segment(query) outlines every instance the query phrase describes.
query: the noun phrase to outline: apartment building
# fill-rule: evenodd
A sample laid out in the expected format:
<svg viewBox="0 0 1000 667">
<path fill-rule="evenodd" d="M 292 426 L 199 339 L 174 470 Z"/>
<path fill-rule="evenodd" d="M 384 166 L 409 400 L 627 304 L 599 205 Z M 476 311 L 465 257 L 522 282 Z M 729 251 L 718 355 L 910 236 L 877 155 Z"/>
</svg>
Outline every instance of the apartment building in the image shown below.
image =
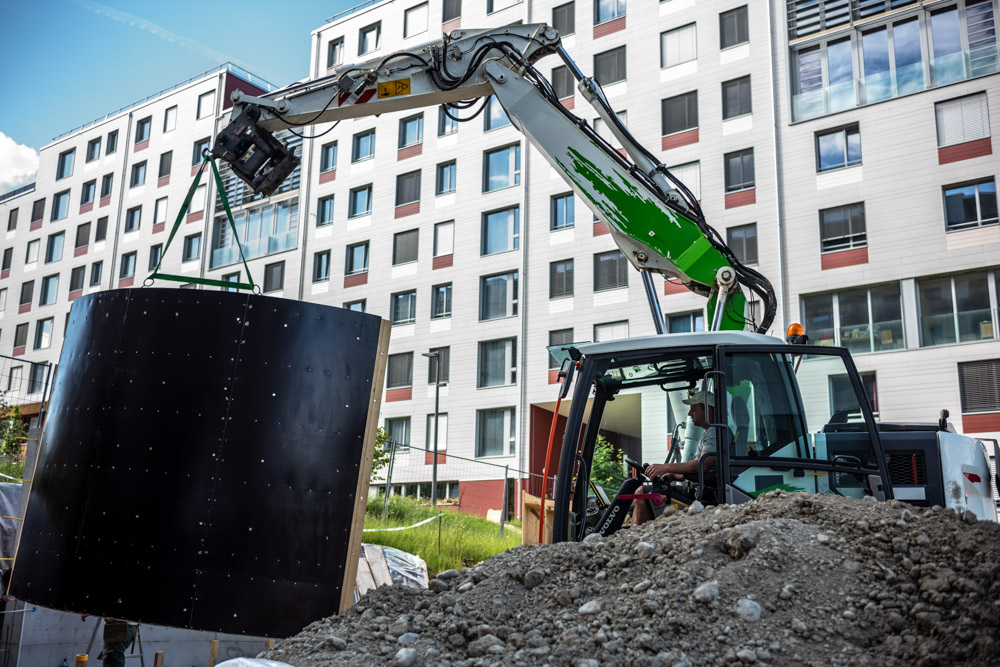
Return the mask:
<svg viewBox="0 0 1000 667">
<path fill-rule="evenodd" d="M 436 40 L 442 32 L 523 22 L 554 24 L 578 66 L 598 79 L 622 120 L 698 196 L 707 217 L 743 261 L 770 278 L 780 299 L 774 334 L 802 320 L 814 342 L 851 348 L 880 420 L 932 421 L 947 407 L 958 430 L 988 438 L 1000 433 L 997 267 L 1000 262 L 993 147 L 1000 103 L 994 0 L 830 0 L 823 2 L 652 0 L 387 0 L 366 3 L 328 20 L 310 34 L 310 77 Z M 236 226 L 234 236 L 211 183 L 164 262 L 169 272 L 236 280 L 241 269 L 237 240 L 265 294 L 369 312 L 393 321 L 381 422 L 401 447 L 391 481 L 398 491 L 425 493 L 431 476 L 435 399 L 439 397 L 438 474 L 443 496 L 458 497 L 467 512 L 499 507 L 506 469 L 540 473 L 555 402 L 555 364 L 547 345 L 654 333 L 643 287 L 601 223 L 509 121 L 496 100 L 487 100 L 482 114 L 460 123 L 436 107 L 309 128 L 284 137 L 301 148 L 302 166 L 271 198 L 258 198 L 223 168 Z M 54 364 L 69 303 L 82 292 L 130 286 L 137 268 L 150 267 L 187 187 L 202 144 L 222 125 L 231 86 L 257 81 L 228 69 L 203 76 L 55 141 L 44 150 L 36 189 L 0 200 L 0 215 L 9 220 L 0 290 L 16 291 L 20 310 L 2 309 L 0 351 Z M 648 416 L 664 407 L 655 396 L 622 397 L 621 419 L 641 424 L 642 439 L 623 437 L 617 444 L 648 461 L 664 456 L 668 433 Z M 670 282 L 656 280 L 669 332 L 703 330 L 705 300 Z M 558 57 L 539 62 L 565 107 L 605 132 Z M 52 240 L 59 233 L 74 236 L 74 257 Z M 512 471 L 527 491 L 538 492 L 537 480 Z M 212 91 L 212 112 L 203 117 L 197 107 Z M 169 154 L 166 183 L 160 176 L 163 154 Z M 106 173 L 112 175 L 108 202 L 102 189 Z M 120 148 L 106 152 L 116 129 Z"/>
</svg>

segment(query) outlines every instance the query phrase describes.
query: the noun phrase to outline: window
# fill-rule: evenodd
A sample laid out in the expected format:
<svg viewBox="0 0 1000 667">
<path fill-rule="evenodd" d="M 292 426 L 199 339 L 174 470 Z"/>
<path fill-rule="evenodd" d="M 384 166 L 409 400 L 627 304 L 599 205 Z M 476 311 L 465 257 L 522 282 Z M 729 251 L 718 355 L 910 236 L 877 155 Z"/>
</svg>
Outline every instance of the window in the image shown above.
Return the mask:
<svg viewBox="0 0 1000 667">
<path fill-rule="evenodd" d="M 568 259 L 550 263 L 549 290 L 549 298 L 552 299 L 566 297 L 572 297 L 574 293 L 574 259 Z"/>
<path fill-rule="evenodd" d="M 399 120 L 399 138 L 398 147 L 402 148 L 422 143 L 423 123 L 423 113 Z"/>
<path fill-rule="evenodd" d="M 443 0 L 443 6 L 442 21 L 445 22 L 461 17 L 461 0 Z"/>
<path fill-rule="evenodd" d="M 320 164 L 320 172 L 327 172 L 336 169 L 337 163 L 338 141 L 334 141 L 323 145 L 321 149 Z"/>
<path fill-rule="evenodd" d="M 187 236 L 184 239 L 182 259 L 183 262 L 187 262 L 196 260 L 200 258 L 201 246 L 201 242 L 202 238 L 200 233 Z"/>
<path fill-rule="evenodd" d="M 482 231 L 481 254 L 484 256 L 519 249 L 519 206 L 510 208 L 483 214 L 482 223 Z"/>
<path fill-rule="evenodd" d="M 364 299 L 355 301 L 349 302 L 344 303 L 343 307 L 346 309 L 357 312 L 366 312 L 366 300 Z"/>
<path fill-rule="evenodd" d="M 592 124 L 594 131 L 604 139 L 608 144 L 617 149 L 621 149 L 622 145 L 617 136 L 611 130 L 605 122 L 603 118 L 598 117 L 593 119 Z M 623 126 L 627 127 L 627 111 L 623 110 L 619 110 L 614 113 Z"/>
<path fill-rule="evenodd" d="M 626 0 L 594 0 L 594 24 L 596 25 L 625 16 L 626 10 Z"/>
<path fill-rule="evenodd" d="M 107 174 L 102 177 L 100 196 L 102 199 L 110 197 L 112 193 L 113 182 L 114 174 Z"/>
<path fill-rule="evenodd" d="M 59 274 L 44 277 L 41 282 L 39 306 L 46 306 L 55 303 L 58 288 Z"/>
<path fill-rule="evenodd" d="M 521 3 L 523 0 L 487 0 L 487 14 L 511 7 Z"/>
<path fill-rule="evenodd" d="M 97 160 L 100 156 L 101 144 L 102 138 L 98 137 L 91 140 L 87 143 L 86 155 L 85 159 L 87 163 Z"/>
<path fill-rule="evenodd" d="M 188 211 L 188 214 L 200 212 L 204 210 L 206 202 L 207 186 L 203 184 L 198 186 L 193 194 Z"/>
<path fill-rule="evenodd" d="M 23 306 L 31 304 L 33 296 L 34 281 L 28 281 L 22 284 L 21 288 L 19 306 Z"/>
<path fill-rule="evenodd" d="M 842 346 L 854 353 L 878 352 L 905 348 L 900 288 L 898 282 L 878 286 L 857 288 L 831 294 L 802 297 L 802 317 L 812 345 Z"/>
<path fill-rule="evenodd" d="M 330 250 L 314 253 L 313 268 L 313 276 L 312 281 L 315 283 L 328 281 L 330 277 Z"/>
<path fill-rule="evenodd" d="M 702 311 L 694 311 L 692 312 L 669 315 L 667 317 L 667 333 L 684 333 L 705 331 L 704 315 Z"/>
<path fill-rule="evenodd" d="M 427 451 L 433 452 L 435 448 L 434 437 L 436 426 L 437 430 L 437 436 L 436 451 L 442 452 L 447 450 L 447 441 L 448 413 L 427 414 L 426 433 L 425 443 Z M 448 483 L 444 482 L 439 482 L 439 491 L 441 497 L 458 498 L 458 493 L 450 495 L 447 494 Z M 431 359 L 431 365 L 432 367 L 435 359 Z M 458 486 L 456 481 L 453 485 Z"/>
<path fill-rule="evenodd" d="M 126 233 L 136 231 L 140 228 L 141 218 L 141 206 L 127 210 L 124 231 Z"/>
<path fill-rule="evenodd" d="M 575 33 L 575 2 L 571 2 L 554 7 L 552 11 L 552 26 L 563 36 L 569 35 Z"/>
<path fill-rule="evenodd" d="M 554 231 L 557 230 L 568 229 L 574 227 L 575 214 L 574 213 L 574 194 L 573 196 L 573 192 L 552 196 L 550 203 L 550 229 Z"/>
<path fill-rule="evenodd" d="M 27 323 L 17 324 L 15 332 L 14 347 L 17 348 L 26 346 L 28 334 L 29 324 Z M 10 386 L 11 382 L 7 384 Z M 13 375 L 13 369 L 12 370 L 12 377 Z"/>
<path fill-rule="evenodd" d="M 77 226 L 74 248 L 80 248 L 88 246 L 90 237 L 90 233 L 91 223 L 84 223 Z"/>
<path fill-rule="evenodd" d="M 266 265 L 264 271 L 264 291 L 265 293 L 283 290 L 284 272 L 284 261 Z"/>
<path fill-rule="evenodd" d="M 505 454 L 513 455 L 515 453 L 516 437 L 515 407 L 494 409 L 477 410 L 476 417 L 476 457 L 501 456 Z"/>
<path fill-rule="evenodd" d="M 402 448 L 408 448 L 410 444 L 410 417 L 395 418 L 386 419 L 384 425 L 391 441 L 397 449 Z"/>
<path fill-rule="evenodd" d="M 339 37 L 328 42 L 327 57 L 327 68 L 329 69 L 334 67 L 343 63 L 344 55 L 344 37 Z"/>
<path fill-rule="evenodd" d="M 130 187 L 135 187 L 144 185 L 146 176 L 146 162 L 144 161 L 133 165 L 131 170 Z"/>
<path fill-rule="evenodd" d="M 944 147 L 968 142 L 990 137 L 990 129 L 986 93 L 978 93 L 970 96 L 935 103 L 935 112 L 938 143 L 938 147 Z"/>
<path fill-rule="evenodd" d="M 817 172 L 823 172 L 861 164 L 861 152 L 860 133 L 857 125 L 816 133 Z"/>
<path fill-rule="evenodd" d="M 1000 412 L 1000 359 L 989 359 L 962 363 L 958 363 L 958 368 L 962 413 L 991 412 Z"/>
<path fill-rule="evenodd" d="M 696 24 L 693 23 L 663 32 L 660 36 L 660 68 L 668 68 L 697 59 L 697 47 Z"/>
<path fill-rule="evenodd" d="M 170 174 L 172 162 L 172 151 L 168 151 L 160 155 L 158 174 L 158 178 L 163 178 L 169 176 Z"/>
<path fill-rule="evenodd" d="M 2 265 L 0 265 L 0 270 L 7 271 L 10 269 L 12 264 L 13 248 L 5 248 L 3 254 Z"/>
<path fill-rule="evenodd" d="M 136 125 L 135 138 L 135 145 L 149 140 L 151 131 L 152 116 L 139 120 Z"/>
<path fill-rule="evenodd" d="M 159 265 L 162 254 L 163 244 L 157 244 L 150 247 L 148 263 L 148 271 L 153 272 Z"/>
<path fill-rule="evenodd" d="M 819 211 L 821 244 L 823 252 L 831 252 L 863 247 L 867 247 L 866 224 L 863 203 L 858 203 Z"/>
<path fill-rule="evenodd" d="M 753 148 L 727 154 L 724 156 L 725 172 L 725 187 L 726 193 L 755 188 Z"/>
<path fill-rule="evenodd" d="M 415 322 L 416 306 L 416 290 L 408 290 L 408 291 L 392 294 L 390 306 L 390 314 L 392 325 L 398 325 L 411 324 Z"/>
<path fill-rule="evenodd" d="M 13 208 L 9 210 L 7 227 L 7 231 L 12 231 L 16 230 L 17 225 L 18 213 L 19 209 Z"/>
<path fill-rule="evenodd" d="M 425 2 L 409 8 L 404 11 L 404 24 L 403 35 L 405 39 L 418 34 L 426 32 L 428 28 L 428 3 Z"/>
<path fill-rule="evenodd" d="M 137 253 L 134 251 L 122 255 L 119 276 L 120 279 L 126 279 L 134 276 L 136 267 L 136 261 Z"/>
<path fill-rule="evenodd" d="M 43 198 L 33 202 L 30 223 L 38 222 L 42 221 L 44 214 L 45 199 Z"/>
<path fill-rule="evenodd" d="M 359 34 L 359 40 L 358 55 L 363 55 L 371 52 L 379 48 L 380 42 L 381 24 L 378 22 L 360 29 Z"/>
<path fill-rule="evenodd" d="M 371 214 L 372 194 L 372 185 L 367 185 L 352 189 L 349 194 L 349 216 L 350 218 Z"/>
<path fill-rule="evenodd" d="M 107 136 L 106 153 L 104 154 L 109 155 L 115 153 L 117 150 L 118 130 L 114 130 L 109 132 Z"/>
<path fill-rule="evenodd" d="M 65 232 L 61 232 L 50 235 L 47 240 L 45 263 L 50 263 L 58 261 L 62 258 L 63 247 L 65 236 Z"/>
<path fill-rule="evenodd" d="M 443 136 L 457 133 L 458 129 L 458 121 L 450 115 L 446 107 L 443 105 L 439 107 L 439 112 L 438 135 Z"/>
<path fill-rule="evenodd" d="M 440 348 L 433 348 L 428 351 L 431 353 L 437 353 L 438 357 L 428 357 L 428 384 L 437 384 L 438 380 L 438 371 L 440 368 L 440 381 L 443 385 L 449 381 L 450 371 L 450 347 L 442 347 Z"/>
<path fill-rule="evenodd" d="M 26 247 L 25 264 L 31 264 L 37 262 L 39 254 L 40 240 L 36 239 L 28 242 Z"/>
<path fill-rule="evenodd" d="M 565 99 L 574 97 L 575 81 L 572 75 L 566 66 L 560 66 L 553 69 L 551 75 L 551 80 L 554 91 L 558 99 Z"/>
<path fill-rule="evenodd" d="M 687 93 L 668 98 L 661 101 L 661 129 L 663 136 L 698 128 L 698 102 L 697 91 L 692 91 Z"/>
<path fill-rule="evenodd" d="M 210 138 L 204 138 L 195 141 L 193 144 L 192 161 L 192 166 L 200 164 L 204 158 L 204 153 L 210 149 Z"/>
<path fill-rule="evenodd" d="M 548 335 L 548 345 L 550 348 L 555 346 L 568 345 L 573 342 L 573 328 L 550 331 Z M 560 361 L 550 352 L 548 354 L 548 369 L 557 369 L 561 367 Z"/>
<path fill-rule="evenodd" d="M 396 192 L 395 205 L 398 206 L 419 202 L 420 198 L 421 174 L 420 170 L 398 175 L 396 179 Z"/>
<path fill-rule="evenodd" d="M 386 376 L 388 389 L 408 387 L 412 386 L 413 354 L 411 351 L 406 353 L 393 354 L 388 356 Z"/>
<path fill-rule="evenodd" d="M 0 315 L 6 310 L 8 292 L 7 288 L 2 288 L 0 291 Z"/>
<path fill-rule="evenodd" d="M 94 262 L 91 266 L 90 281 L 90 286 L 97 286 L 101 283 L 103 265 L 103 261 Z"/>
<path fill-rule="evenodd" d="M 518 312 L 518 272 L 514 271 L 497 275 L 482 277 L 480 281 L 480 321 L 516 316 Z"/>
<path fill-rule="evenodd" d="M 81 198 L 81 206 L 93 203 L 96 189 L 96 180 L 84 183 L 82 187 Z"/>
<path fill-rule="evenodd" d="M 751 94 L 750 75 L 722 83 L 723 115 L 724 120 L 752 113 Z"/>
<path fill-rule="evenodd" d="M 56 180 L 63 179 L 72 176 L 75 156 L 75 149 L 71 149 L 60 154 L 58 158 L 56 176 Z"/>
<path fill-rule="evenodd" d="M 749 41 L 748 26 L 748 9 L 746 5 L 738 8 L 720 13 L 720 49 L 726 49 Z"/>
<path fill-rule="evenodd" d="M 103 241 L 106 239 L 108 217 L 105 216 L 98 219 L 97 221 L 94 238 L 95 243 Z"/>
<path fill-rule="evenodd" d="M 486 100 L 486 108 L 484 118 L 484 131 L 489 131 L 510 125 L 510 121 L 503 107 L 493 94 Z"/>
<path fill-rule="evenodd" d="M 432 287 L 431 310 L 431 319 L 439 319 L 451 317 L 452 305 L 452 284 L 448 283 Z"/>
<path fill-rule="evenodd" d="M 758 262 L 757 239 L 756 232 L 756 223 L 729 228 L 727 231 L 727 244 L 733 251 L 741 263 L 748 265 L 756 265 Z"/>
<path fill-rule="evenodd" d="M 51 345 L 54 320 L 52 317 L 37 321 L 35 331 L 34 350 L 43 349 L 48 349 Z"/>
<path fill-rule="evenodd" d="M 357 162 L 374 157 L 375 139 L 375 129 L 367 131 L 354 135 L 352 142 L 352 162 Z"/>
<path fill-rule="evenodd" d="M 479 342 L 477 388 L 483 388 L 516 384 L 516 339 L 511 338 L 502 340 Z"/>
<path fill-rule="evenodd" d="M 68 190 L 55 194 L 53 197 L 53 202 L 51 214 L 51 221 L 61 220 L 67 217 L 69 212 L 70 196 L 70 191 Z"/>
<path fill-rule="evenodd" d="M 628 338 L 629 332 L 629 325 L 627 320 L 614 322 L 598 324 L 594 325 L 594 341 L 598 342 Z"/>
<path fill-rule="evenodd" d="M 602 86 L 606 86 L 626 79 L 626 46 L 622 46 L 599 54 L 594 55 L 594 67 L 595 77 Z"/>
<path fill-rule="evenodd" d="M 628 286 L 628 262 L 619 249 L 607 252 L 594 254 L 594 291 L 624 288 Z"/>
<path fill-rule="evenodd" d="M 929 346 L 994 339 L 996 330 L 993 313 L 997 306 L 990 294 L 991 288 L 996 286 L 994 272 L 982 271 L 966 274 L 929 278 L 917 281 L 919 311 L 921 331 L 921 346 Z"/>
<path fill-rule="evenodd" d="M 669 172 L 689 189 L 693 195 L 695 199 L 700 201 L 701 197 L 700 186 L 700 162 L 685 163 L 687 164 L 677 165 L 669 168 Z"/>
<path fill-rule="evenodd" d="M 436 196 L 455 192 L 456 188 L 456 178 L 457 168 L 456 161 L 453 160 L 445 163 L 438 164 L 436 168 L 435 191 Z"/>
<path fill-rule="evenodd" d="M 393 243 L 393 258 L 392 262 L 394 266 L 417 261 L 418 257 L 418 229 L 395 233 Z"/>
<path fill-rule="evenodd" d="M 86 267 L 83 266 L 72 269 L 70 278 L 69 291 L 71 293 L 79 291 L 83 289 L 85 283 Z"/>
<path fill-rule="evenodd" d="M 163 132 L 166 133 L 173 131 L 176 127 L 177 110 L 177 106 L 173 106 L 165 110 L 163 126 Z"/>
<path fill-rule="evenodd" d="M 998 224 L 997 198 L 995 181 L 993 177 L 976 182 L 943 187 L 946 228 L 948 232 L 990 225 Z"/>
<path fill-rule="evenodd" d="M 317 203 L 317 213 L 316 226 L 321 227 L 329 225 L 333 223 L 334 211 L 334 195 L 320 198 Z"/>
<path fill-rule="evenodd" d="M 850 36 L 831 40 L 819 45 L 804 48 L 795 53 L 792 64 L 793 90 L 793 120 L 801 120 L 850 108 L 856 106 L 854 59 L 852 47 L 852 38 Z"/>
<path fill-rule="evenodd" d="M 433 256 L 436 257 L 444 256 L 453 254 L 454 242 L 454 221 L 448 221 L 435 224 L 434 229 Z"/>
<path fill-rule="evenodd" d="M 483 192 L 490 192 L 520 184 L 520 144 L 484 152 L 484 175 Z"/>
<path fill-rule="evenodd" d="M 166 197 L 158 198 L 154 203 L 154 224 L 165 224 L 166 222 L 168 198 Z"/>
<path fill-rule="evenodd" d="M 214 113 L 215 99 L 215 91 L 208 91 L 199 95 L 197 101 L 196 119 L 201 119 L 209 116 Z"/>
</svg>

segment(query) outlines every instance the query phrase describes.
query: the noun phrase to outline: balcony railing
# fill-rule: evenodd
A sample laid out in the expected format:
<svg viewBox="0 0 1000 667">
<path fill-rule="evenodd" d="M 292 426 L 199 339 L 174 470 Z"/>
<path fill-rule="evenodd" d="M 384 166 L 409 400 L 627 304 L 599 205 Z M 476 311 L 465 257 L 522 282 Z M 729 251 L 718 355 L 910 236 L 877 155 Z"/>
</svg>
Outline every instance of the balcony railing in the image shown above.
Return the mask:
<svg viewBox="0 0 1000 667">
<path fill-rule="evenodd" d="M 244 255 L 247 260 L 270 255 L 297 247 L 297 227 L 285 232 L 255 239 L 241 243 Z M 237 246 L 233 244 L 228 246 L 212 249 L 210 268 L 214 269 L 239 262 L 240 254 Z"/>
<path fill-rule="evenodd" d="M 901 96 L 1000 71 L 997 46 L 991 46 L 965 50 L 930 59 L 926 68 L 923 61 L 815 90 L 803 92 L 792 96 L 792 112 L 794 121 L 802 121 Z"/>
</svg>

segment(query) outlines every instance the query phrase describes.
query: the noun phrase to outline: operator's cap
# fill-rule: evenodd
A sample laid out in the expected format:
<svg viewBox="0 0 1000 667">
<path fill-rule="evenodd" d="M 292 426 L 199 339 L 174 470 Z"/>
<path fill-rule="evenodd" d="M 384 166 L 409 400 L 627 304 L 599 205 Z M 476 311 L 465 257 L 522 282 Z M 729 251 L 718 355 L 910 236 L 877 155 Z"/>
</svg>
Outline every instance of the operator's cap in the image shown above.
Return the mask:
<svg viewBox="0 0 1000 667">
<path fill-rule="evenodd" d="M 682 403 L 686 405 L 705 404 L 706 402 L 706 392 L 702 390 L 696 391 L 689 391 L 689 394 L 687 398 L 682 399 Z M 709 399 L 715 401 L 712 392 L 707 392 L 707 396 Z"/>
</svg>

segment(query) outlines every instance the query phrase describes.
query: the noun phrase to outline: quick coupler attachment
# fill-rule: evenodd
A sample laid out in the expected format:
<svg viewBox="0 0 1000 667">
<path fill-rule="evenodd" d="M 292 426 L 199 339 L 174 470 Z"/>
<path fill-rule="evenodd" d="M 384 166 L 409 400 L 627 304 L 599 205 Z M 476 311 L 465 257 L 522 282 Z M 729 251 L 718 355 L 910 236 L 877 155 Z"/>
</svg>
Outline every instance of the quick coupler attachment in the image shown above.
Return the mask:
<svg viewBox="0 0 1000 667">
<path fill-rule="evenodd" d="M 256 123 L 260 116 L 260 109 L 254 105 L 245 105 L 241 113 L 226 126 L 217 136 L 212 151 L 212 155 L 228 163 L 231 169 L 258 194 L 270 196 L 299 164 L 300 160 L 288 146 L 279 141 L 268 131 L 257 127 Z"/>
</svg>

